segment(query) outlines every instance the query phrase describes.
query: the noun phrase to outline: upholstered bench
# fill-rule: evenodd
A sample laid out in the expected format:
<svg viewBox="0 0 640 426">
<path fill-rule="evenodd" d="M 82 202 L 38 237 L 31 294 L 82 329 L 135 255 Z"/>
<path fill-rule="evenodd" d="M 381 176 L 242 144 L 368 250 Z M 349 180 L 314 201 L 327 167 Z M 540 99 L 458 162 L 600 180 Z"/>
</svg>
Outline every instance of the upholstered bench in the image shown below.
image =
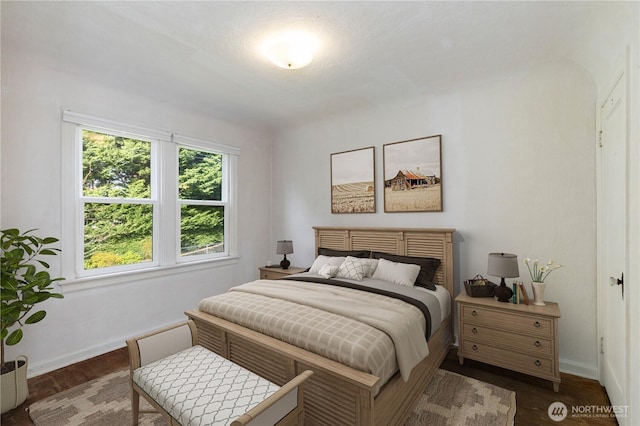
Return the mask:
<svg viewBox="0 0 640 426">
<path fill-rule="evenodd" d="M 281 387 L 198 345 L 196 328 L 191 321 L 127 341 L 130 357 L 133 425 L 138 425 L 140 394 L 159 410 L 171 425 L 230 425 L 235 426 L 248 425 L 299 425 L 303 423 L 302 382 L 313 373 L 306 370 Z"/>
</svg>

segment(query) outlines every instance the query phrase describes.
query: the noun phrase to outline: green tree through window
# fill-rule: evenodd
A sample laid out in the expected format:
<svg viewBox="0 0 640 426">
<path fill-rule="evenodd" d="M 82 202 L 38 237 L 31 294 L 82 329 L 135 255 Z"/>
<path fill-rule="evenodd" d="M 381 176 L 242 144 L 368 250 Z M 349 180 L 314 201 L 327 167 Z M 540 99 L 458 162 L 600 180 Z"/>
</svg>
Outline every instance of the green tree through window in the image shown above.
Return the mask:
<svg viewBox="0 0 640 426">
<path fill-rule="evenodd" d="M 182 256 L 186 256 L 224 252 L 224 228 L 225 208 L 223 194 L 223 156 L 219 154 L 181 147 L 179 153 L 178 193 L 180 201 L 180 251 Z"/>
<path fill-rule="evenodd" d="M 84 269 L 93 269 L 119 265 L 125 265 L 151 261 L 153 256 L 152 250 L 153 230 L 153 206 L 151 198 L 151 142 L 116 136 L 87 130 L 82 130 L 82 196 L 84 200 Z"/>
<path fill-rule="evenodd" d="M 101 133 L 84 129 L 82 133 L 82 193 L 84 212 L 84 266 L 86 270 L 115 266 L 149 262 L 153 260 L 153 241 L 154 205 L 152 186 L 152 142 Z M 223 155 L 184 147 L 178 149 L 178 194 L 180 205 L 180 256 L 189 256 L 224 252 L 225 202 L 223 195 Z"/>
</svg>

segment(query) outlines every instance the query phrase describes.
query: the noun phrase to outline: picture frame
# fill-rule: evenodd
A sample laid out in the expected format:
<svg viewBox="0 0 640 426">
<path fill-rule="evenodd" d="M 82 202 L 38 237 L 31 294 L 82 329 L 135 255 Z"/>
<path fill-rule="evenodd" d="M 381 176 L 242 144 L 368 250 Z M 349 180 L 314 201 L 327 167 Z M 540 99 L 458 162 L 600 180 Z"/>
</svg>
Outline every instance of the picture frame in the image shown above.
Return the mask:
<svg viewBox="0 0 640 426">
<path fill-rule="evenodd" d="M 441 135 L 435 135 L 426 137 L 396 142 L 383 145 L 384 199 L 384 211 L 389 213 L 402 212 L 443 212 L 442 188 Z"/>
<path fill-rule="evenodd" d="M 375 147 L 369 147 L 330 154 L 331 180 L 331 212 L 336 214 L 347 213 L 376 213 L 375 168 Z"/>
</svg>

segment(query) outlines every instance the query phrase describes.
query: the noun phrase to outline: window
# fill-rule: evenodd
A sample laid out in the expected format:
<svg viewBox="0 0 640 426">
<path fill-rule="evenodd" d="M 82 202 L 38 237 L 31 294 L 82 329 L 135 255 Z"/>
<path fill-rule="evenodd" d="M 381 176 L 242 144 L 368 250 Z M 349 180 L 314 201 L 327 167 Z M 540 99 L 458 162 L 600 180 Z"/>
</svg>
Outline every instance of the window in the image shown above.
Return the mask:
<svg viewBox="0 0 640 426">
<path fill-rule="evenodd" d="M 227 211 L 224 193 L 224 156 L 218 153 L 202 151 L 184 147 L 179 147 L 178 160 L 179 164 L 178 181 L 178 194 L 180 209 L 180 253 L 182 257 L 224 253 L 225 249 L 225 212 Z"/>
<path fill-rule="evenodd" d="M 148 141 L 118 136 L 112 133 L 98 132 L 81 127 L 82 159 L 82 192 L 80 196 L 83 214 L 83 263 L 86 270 L 153 262 L 153 233 L 154 211 L 157 204 L 156 190 L 151 183 L 153 143 Z"/>
<path fill-rule="evenodd" d="M 70 281 L 93 277 L 105 277 L 126 273 L 185 266 L 210 261 L 234 258 L 235 227 L 233 198 L 238 149 L 176 135 L 65 112 L 63 118 L 64 165 L 63 170 L 63 252 L 69 255 L 63 261 L 63 274 Z"/>
</svg>

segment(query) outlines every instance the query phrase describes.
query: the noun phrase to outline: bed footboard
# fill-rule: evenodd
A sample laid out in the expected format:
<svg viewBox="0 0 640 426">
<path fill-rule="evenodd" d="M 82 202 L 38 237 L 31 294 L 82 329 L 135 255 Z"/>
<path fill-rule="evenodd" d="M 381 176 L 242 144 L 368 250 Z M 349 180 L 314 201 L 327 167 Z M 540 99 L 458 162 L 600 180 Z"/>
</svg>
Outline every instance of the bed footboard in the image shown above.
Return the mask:
<svg viewBox="0 0 640 426">
<path fill-rule="evenodd" d="M 279 385 L 286 383 L 302 371 L 311 370 L 315 373 L 306 382 L 304 395 L 305 425 L 403 425 L 421 393 L 446 355 L 452 340 L 448 322 L 443 323 L 441 328 L 432 338 L 430 344 L 430 355 L 415 368 L 409 381 L 405 384 L 397 373 L 375 396 L 374 391 L 378 378 L 286 343 L 198 310 L 190 310 L 185 314 L 196 323 L 200 344 L 210 350 Z"/>
<path fill-rule="evenodd" d="M 305 425 L 373 425 L 372 409 L 373 405 L 373 390 L 378 378 L 370 374 L 364 373 L 270 337 L 197 310 L 191 310 L 185 314 L 194 321 L 198 330 L 199 344 L 217 353 L 259 375 L 279 385 L 286 383 L 300 371 L 312 370 L 314 379 L 306 382 L 304 395 L 305 407 Z"/>
</svg>

